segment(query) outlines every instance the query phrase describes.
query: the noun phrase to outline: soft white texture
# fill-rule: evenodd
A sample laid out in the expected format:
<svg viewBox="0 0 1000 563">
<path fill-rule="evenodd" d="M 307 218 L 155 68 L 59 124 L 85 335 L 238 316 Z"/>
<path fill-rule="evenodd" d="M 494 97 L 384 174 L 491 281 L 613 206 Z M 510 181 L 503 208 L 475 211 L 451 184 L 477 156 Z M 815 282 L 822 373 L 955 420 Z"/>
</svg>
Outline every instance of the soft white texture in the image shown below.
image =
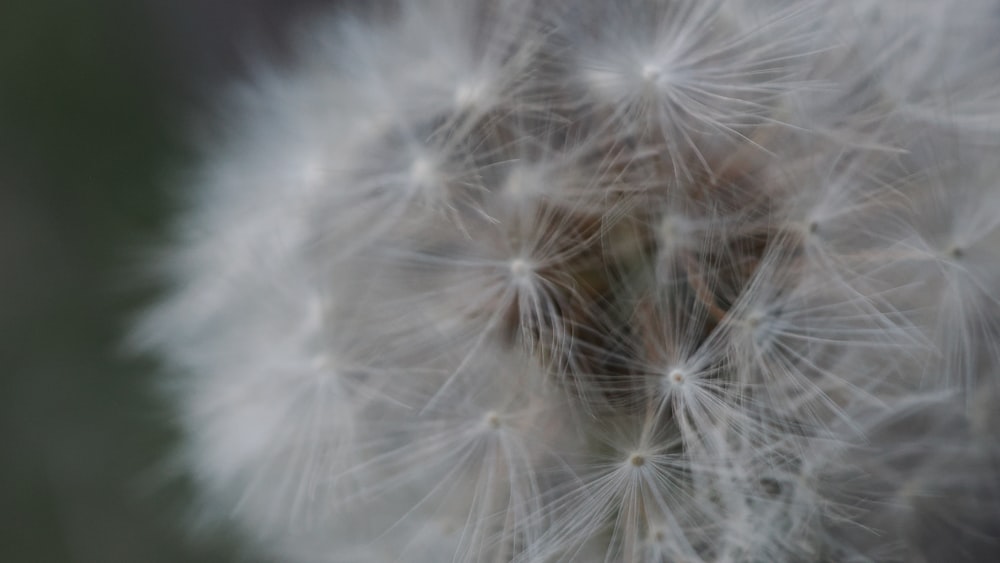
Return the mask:
<svg viewBox="0 0 1000 563">
<path fill-rule="evenodd" d="M 990 0 L 761 0 L 488 1 L 406 0 L 362 17 L 345 14 L 302 31 L 299 62 L 237 89 L 221 122 L 231 127 L 213 140 L 156 270 L 170 288 L 135 330 L 135 342 L 163 359 L 165 384 L 186 439 L 178 457 L 201 488 L 205 515 L 235 521 L 259 556 L 287 562 L 355 562 L 982 561 L 1000 554 L 1000 418 L 1000 4 Z"/>
</svg>

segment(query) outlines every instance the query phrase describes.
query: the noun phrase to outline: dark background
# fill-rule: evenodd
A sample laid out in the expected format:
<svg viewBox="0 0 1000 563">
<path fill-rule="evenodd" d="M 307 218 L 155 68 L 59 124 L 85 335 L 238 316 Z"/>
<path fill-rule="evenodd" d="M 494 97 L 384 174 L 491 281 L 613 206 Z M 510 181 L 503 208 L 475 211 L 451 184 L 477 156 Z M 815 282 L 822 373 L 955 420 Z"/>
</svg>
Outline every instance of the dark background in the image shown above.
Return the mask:
<svg viewBox="0 0 1000 563">
<path fill-rule="evenodd" d="M 223 85 L 249 75 L 249 61 L 262 54 L 276 61 L 287 55 L 285 29 L 295 18 L 307 18 L 330 0 L 0 0 L 0 453 L 0 562 L 171 562 L 236 560 L 238 553 L 223 533 L 197 542 L 184 529 L 189 486 L 162 477 L 163 460 L 176 440 L 168 409 L 155 397 L 153 363 L 120 352 L 130 319 L 154 293 L 136 280 L 136 264 L 166 224 L 173 178 L 198 161 L 186 141 L 197 120 L 210 115 L 211 102 Z"/>
</svg>

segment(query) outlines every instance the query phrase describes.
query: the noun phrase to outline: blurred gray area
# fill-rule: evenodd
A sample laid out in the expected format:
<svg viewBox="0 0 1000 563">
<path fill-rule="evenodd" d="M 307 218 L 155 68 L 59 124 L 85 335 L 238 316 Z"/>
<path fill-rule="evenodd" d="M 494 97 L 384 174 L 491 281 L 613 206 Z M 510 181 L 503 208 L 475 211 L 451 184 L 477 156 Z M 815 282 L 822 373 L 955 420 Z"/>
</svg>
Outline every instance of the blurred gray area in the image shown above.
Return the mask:
<svg viewBox="0 0 1000 563">
<path fill-rule="evenodd" d="M 221 533 L 208 541 L 195 541 L 183 530 L 189 489 L 182 481 L 164 478 L 163 463 L 175 442 L 168 409 L 155 397 L 154 363 L 122 354 L 121 343 L 130 319 L 156 292 L 135 275 L 145 249 L 161 233 L 169 215 L 171 179 L 197 159 L 184 145 L 194 117 L 206 116 L 218 87 L 248 74 L 247 52 L 280 60 L 286 53 L 282 31 L 289 21 L 331 3 L 318 0 L 0 0 L 0 440 L 0 562 L 169 562 L 238 560 L 237 552 Z"/>
</svg>

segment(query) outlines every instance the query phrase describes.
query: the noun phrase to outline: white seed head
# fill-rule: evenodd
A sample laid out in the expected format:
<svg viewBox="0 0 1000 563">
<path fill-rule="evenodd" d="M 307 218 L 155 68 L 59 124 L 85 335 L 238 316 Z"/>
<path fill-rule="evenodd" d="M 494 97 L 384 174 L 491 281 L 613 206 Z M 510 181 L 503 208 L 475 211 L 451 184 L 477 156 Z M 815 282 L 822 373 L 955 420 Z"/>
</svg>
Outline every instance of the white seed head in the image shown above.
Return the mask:
<svg viewBox="0 0 1000 563">
<path fill-rule="evenodd" d="M 960 0 L 955 6 L 932 0 L 577 0 L 410 0 L 316 24 L 301 37 L 295 66 L 257 79 L 233 99 L 227 135 L 206 146 L 205 165 L 154 269 L 167 289 L 135 330 L 134 343 L 160 358 L 183 439 L 177 458 L 198 485 L 206 520 L 235 524 L 263 557 L 293 563 L 473 561 L 527 563 L 546 561 L 997 561 L 1000 445 L 990 427 L 1000 378 L 1000 92 L 999 12 L 994 0 Z"/>
</svg>

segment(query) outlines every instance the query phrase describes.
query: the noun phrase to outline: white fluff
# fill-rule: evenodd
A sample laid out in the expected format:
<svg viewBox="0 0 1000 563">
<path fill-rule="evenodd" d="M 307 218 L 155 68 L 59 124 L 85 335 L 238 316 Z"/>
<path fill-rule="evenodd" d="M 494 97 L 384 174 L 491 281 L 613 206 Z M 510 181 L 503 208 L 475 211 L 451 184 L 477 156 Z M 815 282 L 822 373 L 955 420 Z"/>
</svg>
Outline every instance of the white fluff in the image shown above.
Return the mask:
<svg viewBox="0 0 1000 563">
<path fill-rule="evenodd" d="M 259 556 L 285 562 L 400 562 L 979 561 L 1000 557 L 1000 418 L 1000 42 L 1000 5 L 993 1 L 747 0 L 501 1 L 407 0 L 362 17 L 346 15 L 301 29 L 300 57 L 293 68 L 265 72 L 231 96 L 226 131 L 206 146 L 203 164 L 155 268 L 169 288 L 135 329 L 135 343 L 164 361 L 164 383 L 185 438 L 177 457 L 199 486 L 205 515 L 235 522 Z"/>
</svg>

